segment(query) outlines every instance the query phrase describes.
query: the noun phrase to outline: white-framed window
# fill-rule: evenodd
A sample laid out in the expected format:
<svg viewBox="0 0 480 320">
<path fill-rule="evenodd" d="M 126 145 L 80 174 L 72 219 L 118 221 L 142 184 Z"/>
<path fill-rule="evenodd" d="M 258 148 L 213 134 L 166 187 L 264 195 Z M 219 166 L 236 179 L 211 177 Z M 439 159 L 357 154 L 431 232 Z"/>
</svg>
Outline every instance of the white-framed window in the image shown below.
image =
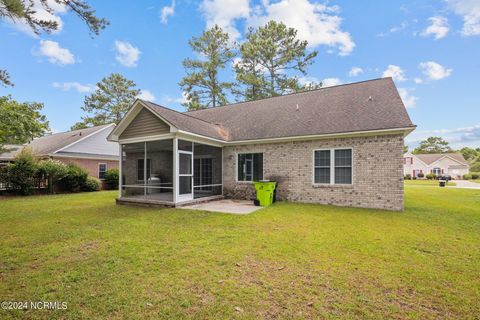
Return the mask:
<svg viewBox="0 0 480 320">
<path fill-rule="evenodd" d="M 107 170 L 107 164 L 105 163 L 99 163 L 98 166 L 98 178 L 102 180 L 105 179 L 105 174 Z"/>
<path fill-rule="evenodd" d="M 353 153 L 351 148 L 344 148 L 340 149 L 328 149 L 314 150 L 313 169 L 313 176 L 314 184 L 333 184 L 348 185 L 352 184 L 353 178 L 353 160 L 352 162 Z"/>
<path fill-rule="evenodd" d="M 237 161 L 237 181 L 256 181 L 263 180 L 263 153 L 244 153 L 238 154 Z"/>
</svg>

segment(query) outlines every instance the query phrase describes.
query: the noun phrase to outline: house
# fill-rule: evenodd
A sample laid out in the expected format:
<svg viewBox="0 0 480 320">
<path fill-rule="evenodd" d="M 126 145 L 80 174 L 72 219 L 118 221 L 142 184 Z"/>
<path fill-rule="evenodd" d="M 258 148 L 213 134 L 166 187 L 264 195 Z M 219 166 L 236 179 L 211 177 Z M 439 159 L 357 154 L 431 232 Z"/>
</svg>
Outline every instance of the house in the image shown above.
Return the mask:
<svg viewBox="0 0 480 320">
<path fill-rule="evenodd" d="M 280 200 L 396 210 L 403 210 L 403 153 L 404 137 L 415 129 L 391 78 L 384 78 L 235 104 L 202 110 L 181 113 L 144 100 L 136 100 L 126 115 L 109 136 L 108 140 L 119 142 L 121 151 L 120 171 L 121 177 L 118 203 L 124 204 L 131 203 L 151 205 L 178 206 L 194 202 L 224 197 L 244 199 L 255 198 L 255 191 L 252 181 L 263 180 L 274 180 L 278 182 L 277 196 Z"/>
<path fill-rule="evenodd" d="M 449 175 L 456 179 L 462 179 L 464 175 L 469 173 L 469 165 L 461 153 L 428 154 L 420 154 L 404 153 L 404 175 L 410 174 L 413 177 L 417 177 L 420 173 L 425 175 L 431 173 L 437 175 Z"/>
<path fill-rule="evenodd" d="M 106 125 L 47 135 L 43 137 L 33 139 L 32 141 L 24 145 L 6 146 L 7 152 L 0 154 L 0 162 L 5 163 L 12 162 L 17 154 L 25 147 L 29 147 L 41 158 L 49 158 L 57 160 L 67 164 L 74 163 L 85 169 L 89 175 L 103 180 L 105 172 L 109 169 L 118 168 L 118 161 L 119 157 L 118 144 L 105 140 L 115 127 L 115 123 Z"/>
</svg>

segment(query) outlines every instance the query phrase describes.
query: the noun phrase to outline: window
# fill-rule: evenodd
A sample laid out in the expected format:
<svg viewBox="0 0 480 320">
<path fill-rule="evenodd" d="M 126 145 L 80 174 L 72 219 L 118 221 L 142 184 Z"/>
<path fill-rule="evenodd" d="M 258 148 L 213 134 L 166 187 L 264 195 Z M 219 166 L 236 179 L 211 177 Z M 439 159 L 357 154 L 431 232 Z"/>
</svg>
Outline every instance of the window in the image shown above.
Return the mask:
<svg viewBox="0 0 480 320">
<path fill-rule="evenodd" d="M 439 175 L 443 172 L 442 171 L 440 168 L 433 168 L 432 172 L 433 174 L 438 176 Z"/>
<path fill-rule="evenodd" d="M 98 168 L 98 178 L 102 180 L 105 179 L 105 174 L 107 170 L 107 164 L 103 163 L 99 163 Z"/>
<path fill-rule="evenodd" d="M 263 180 L 263 153 L 250 153 L 248 154 L 238 154 L 237 171 L 238 169 L 238 181 L 256 181 Z"/>
<path fill-rule="evenodd" d="M 144 159 L 137 159 L 137 180 L 142 181 L 144 180 L 144 172 L 145 174 L 144 167 L 144 163 L 145 165 Z M 151 159 L 147 159 L 147 180 L 150 176 L 151 170 Z"/>
<path fill-rule="evenodd" d="M 331 150 L 318 150 L 314 151 L 314 184 L 352 184 L 352 149 L 333 149 Z"/>
<path fill-rule="evenodd" d="M 212 190 L 212 186 L 208 186 L 213 184 L 213 167 L 212 158 L 208 157 L 208 158 L 203 157 L 201 158 L 194 158 L 194 186 L 207 186 L 198 189 L 203 191 L 207 190 Z"/>
</svg>

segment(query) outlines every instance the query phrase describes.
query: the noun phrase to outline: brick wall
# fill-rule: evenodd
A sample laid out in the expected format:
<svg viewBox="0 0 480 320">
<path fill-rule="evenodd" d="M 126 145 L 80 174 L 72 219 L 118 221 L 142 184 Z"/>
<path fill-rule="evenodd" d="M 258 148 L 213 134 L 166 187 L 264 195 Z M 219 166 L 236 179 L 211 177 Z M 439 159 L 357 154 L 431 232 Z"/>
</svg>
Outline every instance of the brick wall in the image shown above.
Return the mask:
<svg viewBox="0 0 480 320">
<path fill-rule="evenodd" d="M 232 146 L 224 147 L 224 193 L 227 197 L 253 199 L 255 195 L 253 184 L 246 182 L 236 182 L 236 165 L 238 153 L 263 152 L 264 179 L 278 180 L 277 198 L 281 200 L 327 204 L 342 206 L 386 209 L 391 210 L 403 210 L 404 203 L 403 184 L 403 147 L 404 143 L 402 134 L 378 136 L 324 140 Z M 345 185 L 323 186 L 313 185 L 313 150 L 327 148 L 342 148 L 345 147 L 353 148 L 353 185 Z"/>
<path fill-rule="evenodd" d="M 51 157 L 54 159 L 62 162 L 66 164 L 74 163 L 85 169 L 91 177 L 92 176 L 98 178 L 98 165 L 101 163 L 107 163 L 107 170 L 114 169 L 118 169 L 119 165 L 117 164 L 120 162 L 113 160 L 109 160 L 87 159 L 73 158 L 55 157 Z"/>
</svg>

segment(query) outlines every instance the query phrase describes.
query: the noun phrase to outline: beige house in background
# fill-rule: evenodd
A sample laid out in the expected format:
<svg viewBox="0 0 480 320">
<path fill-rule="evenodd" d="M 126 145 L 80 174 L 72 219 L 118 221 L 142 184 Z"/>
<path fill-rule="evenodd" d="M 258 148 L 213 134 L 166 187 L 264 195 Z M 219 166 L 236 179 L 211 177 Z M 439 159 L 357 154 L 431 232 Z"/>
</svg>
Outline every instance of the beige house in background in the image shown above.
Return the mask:
<svg viewBox="0 0 480 320">
<path fill-rule="evenodd" d="M 403 155 L 404 137 L 415 129 L 391 78 L 384 78 L 292 94 L 183 113 L 144 100 L 136 100 L 124 118 L 107 138 L 120 144 L 120 187 L 118 203 L 147 205 L 180 206 L 197 202 L 224 198 L 251 199 L 255 197 L 254 181 L 271 180 L 278 182 L 277 199 L 289 201 L 328 204 L 342 206 L 403 210 L 404 203 L 403 176 Z"/>
<path fill-rule="evenodd" d="M 462 179 L 464 175 L 469 173 L 469 165 L 461 153 L 431 154 L 418 154 L 406 153 L 404 156 L 404 175 L 410 174 L 413 177 L 418 177 L 418 173 L 427 174 L 432 173 L 436 175 L 449 175 L 455 179 Z"/>
</svg>

